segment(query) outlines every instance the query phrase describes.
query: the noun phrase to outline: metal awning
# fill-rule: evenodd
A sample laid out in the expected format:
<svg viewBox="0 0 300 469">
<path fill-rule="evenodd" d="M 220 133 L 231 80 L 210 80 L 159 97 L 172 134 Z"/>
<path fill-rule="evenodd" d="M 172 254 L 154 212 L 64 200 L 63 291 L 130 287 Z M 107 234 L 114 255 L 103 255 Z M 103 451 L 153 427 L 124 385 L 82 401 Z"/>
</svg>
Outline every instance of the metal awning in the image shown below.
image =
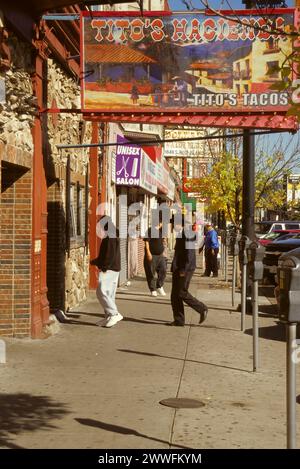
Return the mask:
<svg viewBox="0 0 300 469">
<path fill-rule="evenodd" d="M 145 141 L 154 140 L 159 141 L 161 140 L 160 136 L 154 133 L 141 132 L 125 130 L 123 128 L 122 132 L 125 138 L 126 138 L 129 140 L 133 140 L 142 142 Z"/>
<path fill-rule="evenodd" d="M 220 115 L 211 115 L 207 114 L 193 115 L 162 115 L 158 114 L 144 115 L 100 114 L 92 113 L 83 115 L 86 120 L 106 122 L 131 123 L 138 123 L 162 125 L 185 125 L 201 127 L 231 128 L 252 129 L 258 129 L 290 131 L 296 131 L 300 128 L 296 117 L 291 116 L 268 114 L 258 114 Z"/>
</svg>

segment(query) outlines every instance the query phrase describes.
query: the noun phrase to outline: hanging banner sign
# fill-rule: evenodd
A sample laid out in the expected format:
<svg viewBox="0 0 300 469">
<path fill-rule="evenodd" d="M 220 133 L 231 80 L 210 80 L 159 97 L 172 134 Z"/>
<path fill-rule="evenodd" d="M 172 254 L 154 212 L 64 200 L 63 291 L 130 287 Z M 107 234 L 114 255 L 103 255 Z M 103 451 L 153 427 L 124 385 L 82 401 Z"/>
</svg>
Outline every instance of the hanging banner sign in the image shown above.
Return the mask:
<svg viewBox="0 0 300 469">
<path fill-rule="evenodd" d="M 222 16 L 193 12 L 148 12 L 142 17 L 133 12 L 112 12 L 109 16 L 105 13 L 93 12 L 92 16 L 87 12 L 82 12 L 81 23 L 82 50 L 81 54 L 82 82 L 82 112 L 114 112 L 118 113 L 169 112 L 195 113 L 206 111 L 242 111 L 255 112 L 268 110 L 273 111 L 288 109 L 288 93 L 271 89 L 273 84 L 281 81 L 280 68 L 292 51 L 292 39 L 287 33 L 294 23 L 294 9 L 289 9 L 272 10 L 272 15 L 258 16 L 256 11 L 240 11 L 238 17 L 227 12 Z"/>
<path fill-rule="evenodd" d="M 141 181 L 141 177 L 140 173 L 141 169 L 141 148 L 136 145 L 123 145 L 128 141 L 123 137 L 118 134 L 117 139 L 118 146 L 116 146 L 115 167 L 115 182 L 117 185 L 134 186 L 140 186 Z"/>
</svg>

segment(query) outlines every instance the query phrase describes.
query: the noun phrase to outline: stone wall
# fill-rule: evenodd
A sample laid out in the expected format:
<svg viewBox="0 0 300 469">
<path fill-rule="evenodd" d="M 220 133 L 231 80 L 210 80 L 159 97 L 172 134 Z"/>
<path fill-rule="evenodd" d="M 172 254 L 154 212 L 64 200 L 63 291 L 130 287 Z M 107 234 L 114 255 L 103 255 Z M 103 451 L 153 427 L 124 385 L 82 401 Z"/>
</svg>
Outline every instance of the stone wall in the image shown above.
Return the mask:
<svg viewBox="0 0 300 469">
<path fill-rule="evenodd" d="M 0 77 L 5 79 L 6 95 L 6 103 L 0 105 L 0 142 L 14 146 L 23 151 L 33 153 L 33 141 L 31 131 L 36 111 L 36 99 L 33 93 L 33 89 L 30 74 L 33 70 L 31 60 L 31 51 L 29 45 L 20 41 L 11 33 L 8 40 L 8 44 L 10 48 L 12 65 L 10 70 L 1 73 Z"/>
<path fill-rule="evenodd" d="M 73 182 L 77 180 L 82 182 L 82 177 L 86 174 L 89 157 L 89 150 L 78 149 L 74 150 L 58 150 L 56 144 L 78 144 L 91 141 L 91 124 L 83 121 L 81 113 L 59 113 L 59 114 L 48 114 L 48 131 L 49 155 L 56 174 L 62 174 L 65 179 L 67 160 L 68 156 L 70 160 L 71 178 Z M 85 300 L 89 282 L 88 274 L 89 272 L 89 254 L 88 250 L 84 245 L 83 239 L 71 240 L 70 250 L 68 254 L 66 250 L 66 245 L 64 248 L 65 252 L 64 256 L 65 262 L 64 268 L 65 276 L 65 310 L 76 306 L 81 302 Z M 48 108 L 80 109 L 80 88 L 75 79 L 68 76 L 66 74 L 57 63 L 50 59 L 48 61 Z M 56 196 L 56 200 L 60 199 L 65 216 L 66 216 L 66 208 L 65 204 L 66 196 L 66 182 L 61 180 L 60 187 L 60 197 Z"/>
<path fill-rule="evenodd" d="M 88 286 L 89 260 L 89 256 L 86 254 L 84 246 L 79 248 L 71 250 L 70 255 L 66 262 L 66 302 L 68 309 L 76 306 L 81 302 L 85 300 Z"/>
</svg>

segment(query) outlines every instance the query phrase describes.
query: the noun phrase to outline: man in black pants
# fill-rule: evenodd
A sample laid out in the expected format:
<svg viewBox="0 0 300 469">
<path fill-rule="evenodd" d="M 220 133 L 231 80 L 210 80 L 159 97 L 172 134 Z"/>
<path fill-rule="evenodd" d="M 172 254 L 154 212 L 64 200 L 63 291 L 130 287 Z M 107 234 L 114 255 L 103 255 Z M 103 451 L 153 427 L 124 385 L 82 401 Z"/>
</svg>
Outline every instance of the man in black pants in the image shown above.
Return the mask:
<svg viewBox="0 0 300 469">
<path fill-rule="evenodd" d="M 162 296 L 166 296 L 166 294 L 163 287 L 166 276 L 166 256 L 164 255 L 165 249 L 165 240 L 162 236 L 162 224 L 160 221 L 159 225 L 153 228 L 149 228 L 146 234 L 145 240 L 145 246 L 144 267 L 148 286 L 152 296 L 157 296 L 157 291 Z"/>
<path fill-rule="evenodd" d="M 195 244 L 193 247 L 193 240 L 187 238 L 181 226 L 181 228 L 176 239 L 175 252 L 172 264 L 172 282 L 171 301 L 173 312 L 174 321 L 168 325 L 175 326 L 184 326 L 185 324 L 184 303 L 193 308 L 196 312 L 200 314 L 200 324 L 206 319 L 208 310 L 207 306 L 189 293 L 188 289 L 194 272 L 196 268 L 196 261 Z"/>
</svg>

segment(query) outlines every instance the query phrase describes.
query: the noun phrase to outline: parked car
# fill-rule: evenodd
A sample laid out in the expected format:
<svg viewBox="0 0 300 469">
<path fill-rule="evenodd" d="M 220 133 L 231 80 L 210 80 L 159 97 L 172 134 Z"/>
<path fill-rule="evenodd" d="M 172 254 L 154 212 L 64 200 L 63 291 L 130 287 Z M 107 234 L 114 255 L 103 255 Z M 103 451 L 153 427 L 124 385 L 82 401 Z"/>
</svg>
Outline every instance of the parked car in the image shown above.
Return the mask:
<svg viewBox="0 0 300 469">
<path fill-rule="evenodd" d="M 255 223 L 255 233 L 258 238 L 260 238 L 266 234 L 274 231 L 283 230 L 287 230 L 287 231 L 300 229 L 300 222 L 296 221 L 263 221 L 261 222 Z"/>
<path fill-rule="evenodd" d="M 277 273 L 278 261 L 281 255 L 299 247 L 300 247 L 300 233 L 288 238 L 284 240 L 280 239 L 269 244 L 266 248 L 265 256 L 263 260 L 264 268 L 264 278 L 267 279 L 273 283 L 275 283 L 275 276 Z"/>
<path fill-rule="evenodd" d="M 293 236 L 298 233 L 300 233 L 300 230 L 280 230 L 276 231 L 273 231 L 264 235 L 258 239 L 259 243 L 264 246 L 268 245 L 274 241 L 280 240 L 287 239 Z"/>
</svg>

